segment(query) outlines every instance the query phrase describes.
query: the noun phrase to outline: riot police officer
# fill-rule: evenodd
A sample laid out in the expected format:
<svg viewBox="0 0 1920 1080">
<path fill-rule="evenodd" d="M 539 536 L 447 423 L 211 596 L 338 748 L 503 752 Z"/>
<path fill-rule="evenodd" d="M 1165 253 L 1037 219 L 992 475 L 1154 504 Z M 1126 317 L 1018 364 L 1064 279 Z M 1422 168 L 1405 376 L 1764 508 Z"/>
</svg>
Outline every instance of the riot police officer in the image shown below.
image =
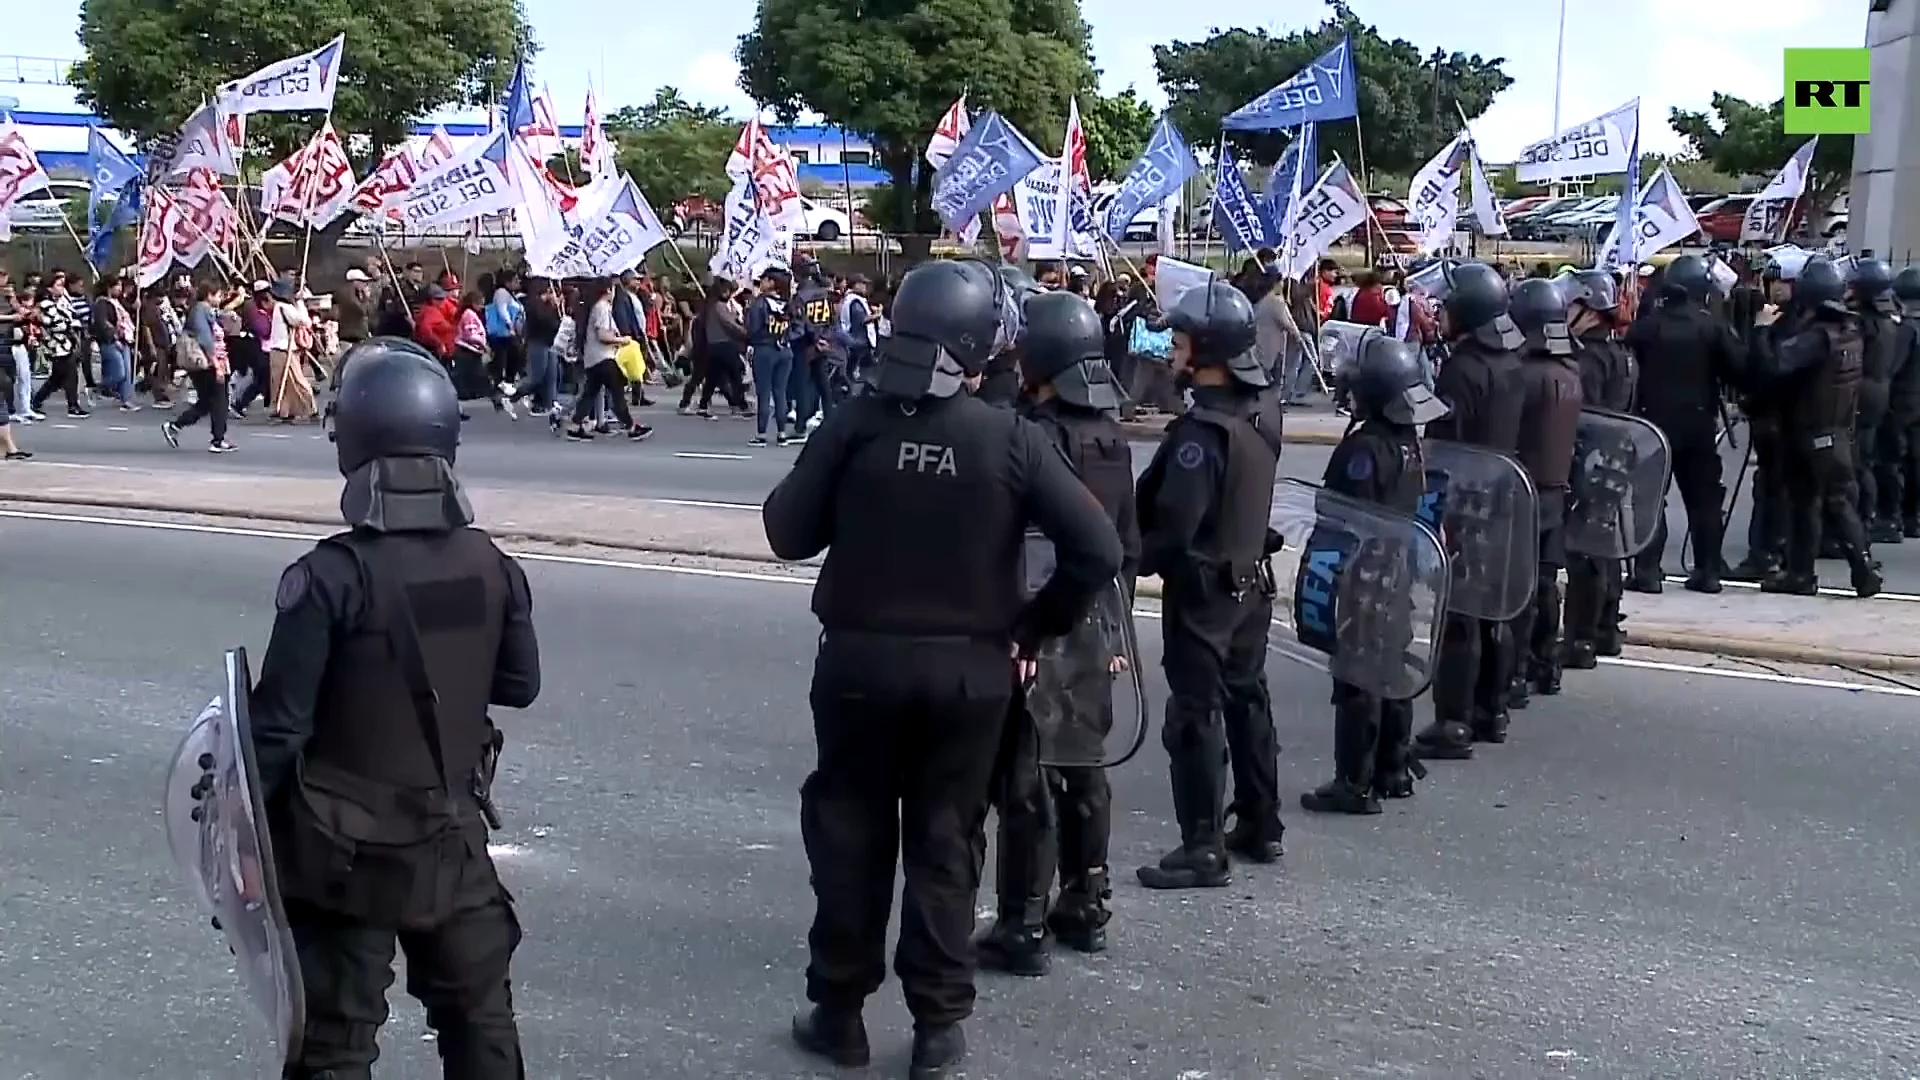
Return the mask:
<svg viewBox="0 0 1920 1080">
<path fill-rule="evenodd" d="M 1561 680 L 1559 572 L 1567 563 L 1564 534 L 1572 460 L 1584 398 L 1580 370 L 1575 362 L 1567 322 L 1567 304 L 1563 292 L 1552 282 L 1536 279 L 1523 282 L 1512 295 L 1511 316 L 1523 335 L 1521 378 L 1524 403 L 1518 456 L 1532 480 L 1537 494 L 1539 559 L 1533 601 L 1515 622 L 1514 635 L 1532 689 L 1545 695 L 1558 694 Z"/>
<path fill-rule="evenodd" d="M 1883 433 L 1892 426 L 1889 421 L 1891 383 L 1905 358 L 1901 353 L 1899 305 L 1893 293 L 1893 272 L 1885 262 L 1870 257 L 1854 261 L 1849 276 L 1849 305 L 1854 312 L 1864 343 L 1854 450 L 1859 515 L 1871 541 L 1900 542 L 1899 511 L 1900 480 L 1895 476 L 1895 456 L 1884 443 Z"/>
<path fill-rule="evenodd" d="M 1518 451 L 1524 396 L 1518 351 L 1524 339 L 1509 314 L 1510 295 L 1504 281 L 1485 263 L 1467 262 L 1451 269 L 1443 311 L 1443 331 L 1452 349 L 1434 382 L 1434 392 L 1451 411 L 1428 426 L 1426 437 L 1477 446 L 1513 456 Z M 1504 742 L 1510 703 L 1523 695 L 1514 660 L 1510 625 L 1449 612 L 1445 619 L 1433 685 L 1435 720 L 1414 738 L 1421 756 L 1455 760 L 1471 757 L 1472 741 Z"/>
<path fill-rule="evenodd" d="M 967 393 L 1018 330 L 1019 308 L 992 268 L 973 259 L 922 264 L 906 274 L 894 298 L 893 335 L 884 341 L 867 393 L 852 399 L 822 424 L 762 510 L 770 550 L 786 561 L 825 555 L 811 603 L 823 627 L 811 690 L 819 762 L 801 789 L 801 829 L 818 906 L 808 940 L 807 996 L 814 1008 L 794 1018 L 792 1036 L 804 1050 L 842 1065 L 864 1065 L 870 1058 L 862 1005 L 886 977 L 882 957 L 898 853 L 905 863 L 904 919 L 895 964 L 914 1023 L 913 1076 L 933 1080 L 965 1056 L 961 1026 L 974 1004 L 973 907 L 978 878 L 974 837 L 983 826 L 992 774 L 1020 676 L 1043 639 L 1069 631 L 1120 569 L 1122 550 L 1112 522 L 1039 426 Z M 1023 600 L 1022 539 L 1031 522 L 1053 542 L 1056 571 L 1030 600 Z"/>
<path fill-rule="evenodd" d="M 1669 442 L 1674 482 L 1686 511 L 1694 554 L 1694 568 L 1684 587 L 1709 595 L 1721 591 L 1724 486 L 1716 433 L 1723 394 L 1738 383 L 1744 349 L 1724 320 L 1707 312 L 1707 299 L 1713 288 L 1707 267 L 1698 255 L 1682 255 L 1668 264 L 1654 310 L 1633 325 L 1625 339 L 1648 376 L 1640 387 L 1639 413 L 1660 428 Z M 1663 516 L 1652 543 L 1636 559 L 1630 587 L 1640 591 L 1657 591 L 1651 583 L 1663 580 L 1662 559 L 1667 532 Z"/>
<path fill-rule="evenodd" d="M 1897 483 L 1896 493 L 1886 497 L 1890 509 L 1898 508 L 1898 533 L 1887 530 L 1887 543 L 1899 538 L 1920 539 L 1920 461 L 1920 266 L 1907 266 L 1895 276 L 1894 291 L 1902 310 L 1895 373 L 1891 381 L 1887 454 L 1895 464 L 1888 477 Z M 1878 543 L 1880 533 L 1871 538 Z"/>
<path fill-rule="evenodd" d="M 1265 674 L 1266 645 L 1275 592 L 1269 557 L 1278 544 L 1268 526 L 1281 443 L 1281 408 L 1257 349 L 1252 305 L 1237 288 L 1216 279 L 1187 290 L 1165 316 L 1173 335 L 1172 361 L 1178 380 L 1192 390 L 1194 407 L 1174 420 L 1136 488 L 1143 550 L 1141 573 L 1163 579 L 1163 664 L 1169 691 L 1162 741 L 1170 756 L 1170 781 L 1182 844 L 1157 862 L 1136 872 L 1142 884 L 1155 889 L 1222 887 L 1232 879 L 1227 851 L 1259 863 L 1279 858 L 1282 827 L 1278 811 L 1277 751 Z M 1231 745 L 1236 828 L 1224 836 L 1223 771 Z"/>
<path fill-rule="evenodd" d="M 1864 351 L 1860 333 L 1845 305 L 1845 284 L 1838 269 L 1824 257 L 1808 260 L 1794 282 L 1793 301 L 1797 316 L 1778 333 L 1756 336 L 1753 362 L 1761 376 L 1776 383 L 1786 404 L 1783 427 L 1787 534 L 1785 568 L 1760 586 L 1767 592 L 1814 595 L 1819 587 L 1814 563 L 1820 547 L 1823 518 L 1840 532 L 1835 542 L 1851 567 L 1853 588 L 1861 598 L 1877 594 L 1882 582 L 1872 563 L 1865 534 L 1856 511 L 1851 443 Z M 1780 313 L 1769 306 L 1756 319 L 1757 327 L 1773 326 Z"/>
<path fill-rule="evenodd" d="M 422 1000 L 448 1079 L 516 1080 L 524 1075 L 507 969 L 521 930 L 486 848 L 489 780 L 499 741 L 486 713 L 490 705 L 525 709 L 540 692 L 540 668 L 527 582 L 520 567 L 479 530 L 452 470 L 461 425 L 458 396 L 444 368 L 422 348 L 402 339 L 376 338 L 355 347 L 338 385 L 334 427 L 346 531 L 323 541 L 285 570 L 278 587 L 272 637 L 250 700 L 254 744 L 288 916 L 305 982 L 306 1028 L 302 1050 L 286 1073 L 297 1080 L 365 1080 L 370 1077 L 397 941 L 407 953 L 409 991 Z"/>
<path fill-rule="evenodd" d="M 1418 346 L 1380 334 L 1369 333 L 1351 369 L 1338 375 L 1352 405 L 1354 424 L 1333 451 L 1323 478 L 1326 489 L 1381 505 L 1412 518 L 1426 488 L 1419 427 L 1443 418 L 1447 407 L 1427 388 Z M 1380 814 L 1381 798 L 1405 798 L 1413 793 L 1411 746 L 1413 706 L 1411 699 L 1388 699 L 1335 679 L 1332 700 L 1335 711 L 1335 777 L 1300 799 L 1304 810 L 1321 813 Z"/>
<path fill-rule="evenodd" d="M 1752 466 L 1750 479 L 1751 497 L 1746 554 L 1725 576 L 1741 582 L 1761 582 L 1778 573 L 1785 554 L 1786 516 L 1784 421 L 1790 400 L 1789 387 L 1753 366 L 1764 347 L 1763 340 L 1776 339 L 1806 318 L 1792 308 L 1793 282 L 1778 262 L 1762 257 L 1757 266 L 1763 294 L 1744 325 L 1734 326 L 1743 336 L 1749 365 L 1739 388 L 1740 409 L 1746 420 Z M 1768 304 L 1786 315 L 1762 327 L 1757 318 Z"/>
<path fill-rule="evenodd" d="M 1561 283 L 1569 298 L 1568 323 L 1585 406 L 1625 413 L 1633 411 L 1638 385 L 1638 367 L 1631 352 L 1618 340 L 1619 307 L 1617 287 L 1610 273 L 1590 268 L 1564 276 Z M 1564 612 L 1563 666 L 1585 670 L 1597 666 L 1596 656 L 1619 656 L 1625 639 L 1620 626 L 1620 602 L 1623 590 L 1623 563 L 1577 554 L 1569 554 Z"/>
<path fill-rule="evenodd" d="M 1107 854 L 1111 825 L 1111 793 L 1104 769 L 1092 766 L 1039 767 L 1031 718 L 1019 715 L 1009 725 L 1009 744 L 1000 784 L 997 886 L 999 918 L 978 944 L 982 967 L 1035 976 L 1047 972 L 1046 936 L 1049 931 L 1069 948 L 1090 953 L 1104 950 L 1110 891 Z M 1140 555 L 1140 538 L 1134 503 L 1132 460 L 1127 435 L 1113 418 L 1121 399 L 1105 358 L 1102 320 L 1088 301 L 1068 291 L 1035 295 L 1023 305 L 1021 373 L 1026 384 L 1020 411 L 1048 434 L 1111 518 L 1123 546 L 1121 575 L 1129 602 Z M 1091 699 L 1063 703 L 1087 726 L 1104 734 L 1114 724 L 1112 692 L 1103 686 Z M 1061 894 L 1049 910 L 1048 898 L 1057 862 Z M 1117 665 L 1136 659 L 1115 655 Z"/>
</svg>

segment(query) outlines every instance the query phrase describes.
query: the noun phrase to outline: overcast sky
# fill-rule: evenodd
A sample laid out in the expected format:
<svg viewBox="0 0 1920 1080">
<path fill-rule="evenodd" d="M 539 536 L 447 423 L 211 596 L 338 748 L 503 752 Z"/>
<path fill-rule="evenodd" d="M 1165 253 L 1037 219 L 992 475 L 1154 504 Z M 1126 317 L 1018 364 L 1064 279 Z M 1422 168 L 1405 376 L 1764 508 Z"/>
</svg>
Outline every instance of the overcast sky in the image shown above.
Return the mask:
<svg viewBox="0 0 1920 1080">
<path fill-rule="evenodd" d="M 1664 122 L 1669 107 L 1704 109 L 1715 90 L 1769 102 L 1782 93 L 1782 49 L 1791 46 L 1854 46 L 1863 42 L 1866 6 L 1861 0 L 1722 0 L 1689 4 L 1657 0 L 1568 0 L 1562 126 L 1603 113 L 1637 94 L 1643 100 L 1643 147 L 1650 151 L 1675 152 L 1681 143 Z M 734 42 L 750 24 L 755 0 L 714 0 L 647 17 L 626 0 L 525 0 L 543 50 L 535 75 L 550 86 L 565 123 L 577 123 L 590 81 L 607 109 L 648 99 L 659 85 L 675 85 L 694 100 L 743 112 L 752 106 L 737 87 Z M 1419 45 L 1502 56 L 1515 83 L 1475 125 L 1476 137 L 1490 160 L 1507 160 L 1523 145 L 1552 133 L 1558 5 L 1550 0 L 1481 5 L 1491 17 L 1465 19 L 1462 5 L 1422 0 L 1357 0 L 1355 7 L 1388 37 L 1402 36 Z M 1263 27 L 1276 34 L 1322 21 L 1327 8 L 1317 0 L 1214 0 L 1205 4 L 1168 4 L 1160 0 L 1081 0 L 1107 93 L 1133 86 L 1158 105 L 1165 101 L 1154 80 L 1151 49 L 1156 42 L 1203 39 L 1214 26 Z M 28 57 L 77 58 L 78 0 L 20 0 L 11 13 L 1 49 Z M 72 96 L 57 88 L 0 86 L 0 95 L 16 96 L 25 108 L 68 110 Z"/>
</svg>

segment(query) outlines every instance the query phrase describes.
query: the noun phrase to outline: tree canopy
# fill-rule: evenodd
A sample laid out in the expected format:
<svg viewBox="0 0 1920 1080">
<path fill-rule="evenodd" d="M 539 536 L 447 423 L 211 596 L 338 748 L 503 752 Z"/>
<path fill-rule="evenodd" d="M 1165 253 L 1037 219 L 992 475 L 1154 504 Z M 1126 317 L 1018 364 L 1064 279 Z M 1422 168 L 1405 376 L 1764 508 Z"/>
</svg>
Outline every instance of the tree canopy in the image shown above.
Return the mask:
<svg viewBox="0 0 1920 1080">
<path fill-rule="evenodd" d="M 620 108 L 604 121 L 610 137 L 615 141 L 618 166 L 632 177 L 655 206 L 663 211 L 676 201 L 694 195 L 715 199 L 724 198 L 731 185 L 725 173 L 725 164 L 739 133 L 741 122 L 728 118 L 724 111 L 689 103 L 675 87 L 662 87 L 650 103 Z"/>
<path fill-rule="evenodd" d="M 1480 116 L 1513 81 L 1504 71 L 1504 59 L 1421 47 L 1403 39 L 1387 39 L 1356 16 L 1348 4 L 1334 0 L 1329 18 L 1316 27 L 1275 37 L 1262 30 L 1216 30 L 1206 40 L 1154 47 L 1155 68 L 1176 125 L 1189 140 L 1206 146 L 1219 138 L 1221 119 L 1301 70 L 1345 35 L 1350 36 L 1358 85 L 1360 125 L 1365 129 L 1365 163 L 1372 172 L 1410 175 L 1460 131 L 1460 112 L 1470 119 Z M 1361 157 L 1354 123 L 1325 124 L 1319 135 L 1323 158 L 1330 149 L 1356 168 Z M 1289 136 L 1259 133 L 1229 133 L 1228 142 L 1263 162 L 1276 161 Z"/>
<path fill-rule="evenodd" d="M 1710 112 L 1670 109 L 1669 125 L 1688 142 L 1695 155 L 1722 173 L 1738 176 L 1768 178 L 1778 171 L 1809 137 L 1787 134 L 1784 129 L 1784 98 L 1762 106 L 1730 95 L 1715 93 L 1710 100 Z M 1854 136 L 1821 135 L 1808 181 L 1808 201 L 1819 207 L 1848 182 L 1851 171 L 1854 147 Z"/>
<path fill-rule="evenodd" d="M 742 89 L 790 123 L 803 109 L 867 137 L 896 189 L 914 192 L 914 198 L 893 200 L 908 219 L 884 223 L 905 232 L 932 232 L 936 227 L 928 210 L 931 170 L 919 167 L 924 146 L 940 116 L 963 92 L 974 109 L 996 108 L 1044 148 L 1059 138 L 1069 97 L 1083 94 L 1083 123 L 1096 80 L 1078 0 L 759 0 L 754 27 L 739 40 Z"/>
<path fill-rule="evenodd" d="M 1086 136 L 1089 174 L 1096 180 L 1116 180 L 1122 177 L 1145 146 L 1152 133 L 1158 115 L 1151 105 L 1141 100 L 1130 86 L 1116 95 L 1086 94 L 1079 97 L 1083 129 Z"/>
<path fill-rule="evenodd" d="M 500 96 L 518 56 L 534 47 L 520 0 L 439 0 L 427 5 L 370 5 L 349 0 L 305 0 L 291 5 L 273 0 L 82 0 L 79 38 L 85 54 L 69 75 L 79 101 L 143 144 L 176 129 L 218 85 L 279 60 L 310 51 L 342 31 L 347 36 L 333 118 L 337 131 L 370 136 L 372 156 L 408 137 L 416 120 L 443 106 L 488 103 Z M 278 157 L 302 144 L 315 128 L 313 119 L 266 114 L 250 118 L 249 137 Z"/>
</svg>

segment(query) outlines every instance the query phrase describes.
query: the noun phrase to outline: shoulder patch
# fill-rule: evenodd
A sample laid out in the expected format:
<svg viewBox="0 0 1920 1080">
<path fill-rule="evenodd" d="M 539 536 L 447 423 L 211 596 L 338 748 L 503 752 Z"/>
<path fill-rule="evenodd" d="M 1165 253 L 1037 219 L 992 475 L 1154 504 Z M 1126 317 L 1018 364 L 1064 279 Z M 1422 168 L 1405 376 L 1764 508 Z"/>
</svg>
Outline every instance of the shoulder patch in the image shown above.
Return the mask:
<svg viewBox="0 0 1920 1080">
<path fill-rule="evenodd" d="M 275 603 L 278 612 L 288 612 L 304 601 L 311 587 L 311 575 L 303 560 L 291 565 L 284 571 L 276 590 Z"/>
<path fill-rule="evenodd" d="M 1374 472 L 1373 455 L 1365 450 L 1360 449 L 1350 455 L 1347 462 L 1346 473 L 1349 480 L 1363 482 L 1371 478 Z"/>
<path fill-rule="evenodd" d="M 1196 441 L 1183 442 L 1177 449 L 1174 456 L 1175 464 L 1181 468 L 1191 470 L 1200 468 L 1205 461 L 1205 449 Z"/>
</svg>

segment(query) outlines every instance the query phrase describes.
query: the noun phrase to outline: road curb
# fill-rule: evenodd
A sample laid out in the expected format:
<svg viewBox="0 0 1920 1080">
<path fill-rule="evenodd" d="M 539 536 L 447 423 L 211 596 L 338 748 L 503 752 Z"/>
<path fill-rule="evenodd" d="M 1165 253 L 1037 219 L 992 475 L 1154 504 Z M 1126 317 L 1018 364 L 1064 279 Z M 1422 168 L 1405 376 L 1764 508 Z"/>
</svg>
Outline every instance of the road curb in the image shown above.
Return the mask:
<svg viewBox="0 0 1920 1080">
<path fill-rule="evenodd" d="M 1675 651 L 1768 661 L 1849 668 L 1867 672 L 1920 673 L 1920 657 L 1883 655 L 1860 651 L 1648 625 L 1628 625 L 1627 644 Z M 144 513 L 192 515 L 218 519 L 342 528 L 336 515 L 299 513 L 290 511 L 240 512 L 228 507 L 210 507 L 182 502 L 95 497 L 73 494 L 0 493 L 0 503 Z M 735 551 L 711 547 L 697 548 L 651 541 L 626 541 L 548 530 L 514 526 L 486 531 L 502 541 L 520 541 L 566 547 L 587 547 L 681 557 L 784 566 L 807 565 L 782 562 L 764 551 Z M 1159 601 L 1163 596 L 1162 583 L 1156 577 L 1139 580 L 1135 597 Z"/>
</svg>

